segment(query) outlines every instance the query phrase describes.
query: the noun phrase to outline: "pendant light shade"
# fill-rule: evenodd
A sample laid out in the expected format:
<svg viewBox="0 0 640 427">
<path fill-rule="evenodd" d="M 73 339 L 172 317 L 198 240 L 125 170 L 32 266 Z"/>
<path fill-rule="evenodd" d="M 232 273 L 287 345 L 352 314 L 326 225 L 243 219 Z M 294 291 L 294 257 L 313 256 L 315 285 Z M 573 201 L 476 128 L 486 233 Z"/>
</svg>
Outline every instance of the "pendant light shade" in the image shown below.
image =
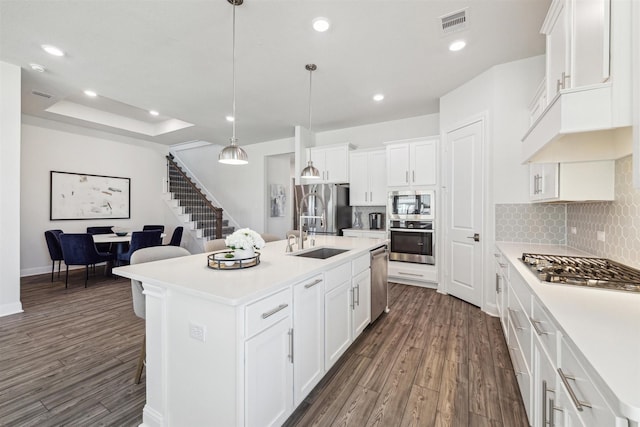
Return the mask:
<svg viewBox="0 0 640 427">
<path fill-rule="evenodd" d="M 320 173 L 318 169 L 313 166 L 313 162 L 309 159 L 307 166 L 302 170 L 301 175 L 302 178 L 313 179 L 320 179 Z M 306 64 L 305 68 L 309 73 L 309 124 L 308 128 L 311 133 L 311 112 L 312 90 L 312 72 L 316 70 L 317 68 L 316 64 Z"/>
<path fill-rule="evenodd" d="M 227 0 L 233 7 L 232 45 L 232 69 L 233 91 L 233 102 L 232 107 L 234 120 L 232 122 L 232 136 L 230 139 L 230 145 L 226 146 L 219 154 L 219 162 L 224 164 L 237 165 L 243 165 L 248 163 L 248 157 L 246 152 L 242 148 L 237 145 L 237 141 L 235 129 L 236 123 L 236 90 L 235 67 L 235 14 L 236 6 L 242 5 L 243 0 Z"/>
<path fill-rule="evenodd" d="M 316 179 L 320 179 L 320 174 L 318 169 L 314 167 L 312 161 L 308 161 L 308 165 L 302 170 L 301 175 L 302 178 Z"/>
</svg>

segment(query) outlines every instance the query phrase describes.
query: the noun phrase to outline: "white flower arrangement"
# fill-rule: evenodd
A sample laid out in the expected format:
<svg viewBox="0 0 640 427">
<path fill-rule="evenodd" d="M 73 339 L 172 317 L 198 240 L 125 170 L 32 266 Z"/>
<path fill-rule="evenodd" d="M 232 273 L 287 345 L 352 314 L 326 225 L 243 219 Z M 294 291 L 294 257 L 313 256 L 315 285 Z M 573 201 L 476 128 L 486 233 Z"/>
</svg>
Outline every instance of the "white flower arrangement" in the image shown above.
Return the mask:
<svg viewBox="0 0 640 427">
<path fill-rule="evenodd" d="M 236 231 L 230 235 L 225 239 L 225 245 L 230 248 L 235 250 L 238 249 L 243 249 L 245 250 L 254 248 L 259 250 L 265 246 L 265 242 L 261 236 L 256 232 L 248 228 L 244 228 Z"/>
</svg>

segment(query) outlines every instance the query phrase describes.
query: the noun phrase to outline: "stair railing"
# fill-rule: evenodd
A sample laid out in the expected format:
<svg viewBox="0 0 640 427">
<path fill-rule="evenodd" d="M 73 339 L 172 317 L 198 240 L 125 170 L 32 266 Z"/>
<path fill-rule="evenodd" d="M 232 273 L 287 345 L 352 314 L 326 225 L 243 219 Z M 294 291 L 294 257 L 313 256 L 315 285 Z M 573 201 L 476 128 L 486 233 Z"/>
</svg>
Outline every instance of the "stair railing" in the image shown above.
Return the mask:
<svg viewBox="0 0 640 427">
<path fill-rule="evenodd" d="M 186 213 L 191 213 L 191 219 L 197 222 L 197 228 L 203 228 L 203 237 L 208 238 L 212 237 L 215 239 L 222 238 L 223 212 L 222 208 L 214 206 L 211 202 L 184 172 L 173 159 L 172 156 L 166 156 L 167 162 L 167 187 L 170 192 L 180 194 L 180 205 L 185 207 Z M 211 236 L 208 232 L 213 227 L 215 233 Z"/>
</svg>

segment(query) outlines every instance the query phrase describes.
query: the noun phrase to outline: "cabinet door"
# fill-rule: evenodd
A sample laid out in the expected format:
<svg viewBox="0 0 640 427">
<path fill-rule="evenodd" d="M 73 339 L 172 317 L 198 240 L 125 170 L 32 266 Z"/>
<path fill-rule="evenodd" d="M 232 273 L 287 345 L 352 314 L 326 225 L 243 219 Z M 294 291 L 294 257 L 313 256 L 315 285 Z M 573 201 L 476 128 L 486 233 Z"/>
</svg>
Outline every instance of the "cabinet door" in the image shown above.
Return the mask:
<svg viewBox="0 0 640 427">
<path fill-rule="evenodd" d="M 609 76 L 609 16 L 610 0 L 581 0 L 573 2 L 573 52 L 572 87 L 580 87 L 604 82 Z"/>
<path fill-rule="evenodd" d="M 367 269 L 353 278 L 351 294 L 351 304 L 353 315 L 353 332 L 352 336 L 354 340 L 358 337 L 370 322 L 371 316 L 371 278 L 370 269 Z"/>
<path fill-rule="evenodd" d="M 420 186 L 427 186 L 436 185 L 436 145 L 435 141 L 427 141 L 421 142 L 412 143 L 410 152 L 411 172 L 410 181 L 411 185 Z"/>
<path fill-rule="evenodd" d="M 330 368 L 346 350 L 349 346 L 351 342 L 351 321 L 352 317 L 350 304 L 351 286 L 349 279 L 333 289 L 325 295 L 325 370 L 329 370 Z"/>
<path fill-rule="evenodd" d="M 245 342 L 245 400 L 246 426 L 281 426 L 293 410 L 293 366 L 291 360 L 292 336 L 291 317 L 288 316 Z"/>
<path fill-rule="evenodd" d="M 369 204 L 375 206 L 386 206 L 387 202 L 387 177 L 386 173 L 387 169 L 386 156 L 386 152 L 382 150 L 381 151 L 371 152 L 369 155 L 368 167 L 369 185 Z"/>
<path fill-rule="evenodd" d="M 342 146 L 325 149 L 325 169 L 326 175 L 323 179 L 327 182 L 334 183 L 344 183 L 349 182 L 349 165 L 348 150 L 346 146 Z"/>
<path fill-rule="evenodd" d="M 317 168 L 320 174 L 319 179 L 305 180 L 306 183 L 313 182 L 315 183 L 320 182 L 326 182 L 326 163 L 325 150 L 320 148 L 311 148 L 309 151 L 309 155 L 310 159 L 313 163 L 313 166 Z"/>
<path fill-rule="evenodd" d="M 396 187 L 401 186 L 409 186 L 409 144 L 395 144 L 387 147 L 387 185 Z"/>
<path fill-rule="evenodd" d="M 534 201 L 555 199 L 559 197 L 559 180 L 558 182 L 559 167 L 559 163 L 542 163 L 538 164 L 530 164 L 530 200 Z"/>
<path fill-rule="evenodd" d="M 550 11 L 553 11 L 551 26 L 547 33 L 546 43 L 547 79 L 548 101 L 552 100 L 561 89 L 570 87 L 570 68 L 569 64 L 570 54 L 569 15 L 569 2 L 566 0 L 557 0 L 552 3 Z"/>
<path fill-rule="evenodd" d="M 293 343 L 294 355 L 294 406 L 298 406 L 323 376 L 324 372 L 324 286 L 322 274 L 294 286 L 293 291 L 293 315 L 294 337 Z"/>
<path fill-rule="evenodd" d="M 361 206 L 370 205 L 369 173 L 368 172 L 368 153 L 351 153 L 350 156 L 349 177 L 350 189 L 349 194 L 351 206 Z"/>
<path fill-rule="evenodd" d="M 533 394 L 533 415 L 534 427 L 547 427 L 550 423 L 551 419 L 557 418 L 557 413 L 552 414 L 553 408 L 551 404 L 557 402 L 556 394 L 557 388 L 557 375 L 554 365 L 545 352 L 540 342 L 534 337 L 534 354 L 535 362 Z M 559 423 L 555 425 L 563 425 Z"/>
</svg>

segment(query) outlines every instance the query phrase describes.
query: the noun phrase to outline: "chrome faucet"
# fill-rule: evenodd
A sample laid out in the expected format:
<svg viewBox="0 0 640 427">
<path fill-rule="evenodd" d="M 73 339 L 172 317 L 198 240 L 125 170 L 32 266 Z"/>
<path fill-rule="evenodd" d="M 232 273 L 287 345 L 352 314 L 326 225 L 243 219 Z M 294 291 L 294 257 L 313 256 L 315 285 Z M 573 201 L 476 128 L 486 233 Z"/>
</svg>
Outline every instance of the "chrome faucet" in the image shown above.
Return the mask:
<svg viewBox="0 0 640 427">
<path fill-rule="evenodd" d="M 285 252 L 290 253 L 288 252 L 293 252 L 293 248 L 292 245 L 291 240 L 292 236 L 294 240 L 294 245 L 296 242 L 296 236 L 293 234 L 289 234 L 287 237 L 287 245 L 285 251 Z"/>
<path fill-rule="evenodd" d="M 299 211 L 300 213 L 299 222 L 300 231 L 298 248 L 303 250 L 304 246 L 304 240 L 303 219 L 320 219 L 320 227 L 325 227 L 324 218 L 324 214 L 326 207 L 324 200 L 321 196 L 314 192 L 310 192 L 302 197 L 299 203 Z M 315 196 L 317 200 L 321 201 L 322 207 L 322 213 L 320 216 L 314 215 L 303 215 L 302 212 L 303 205 L 311 196 Z M 311 246 L 315 245 L 315 239 L 312 239 L 313 245 Z"/>
</svg>

